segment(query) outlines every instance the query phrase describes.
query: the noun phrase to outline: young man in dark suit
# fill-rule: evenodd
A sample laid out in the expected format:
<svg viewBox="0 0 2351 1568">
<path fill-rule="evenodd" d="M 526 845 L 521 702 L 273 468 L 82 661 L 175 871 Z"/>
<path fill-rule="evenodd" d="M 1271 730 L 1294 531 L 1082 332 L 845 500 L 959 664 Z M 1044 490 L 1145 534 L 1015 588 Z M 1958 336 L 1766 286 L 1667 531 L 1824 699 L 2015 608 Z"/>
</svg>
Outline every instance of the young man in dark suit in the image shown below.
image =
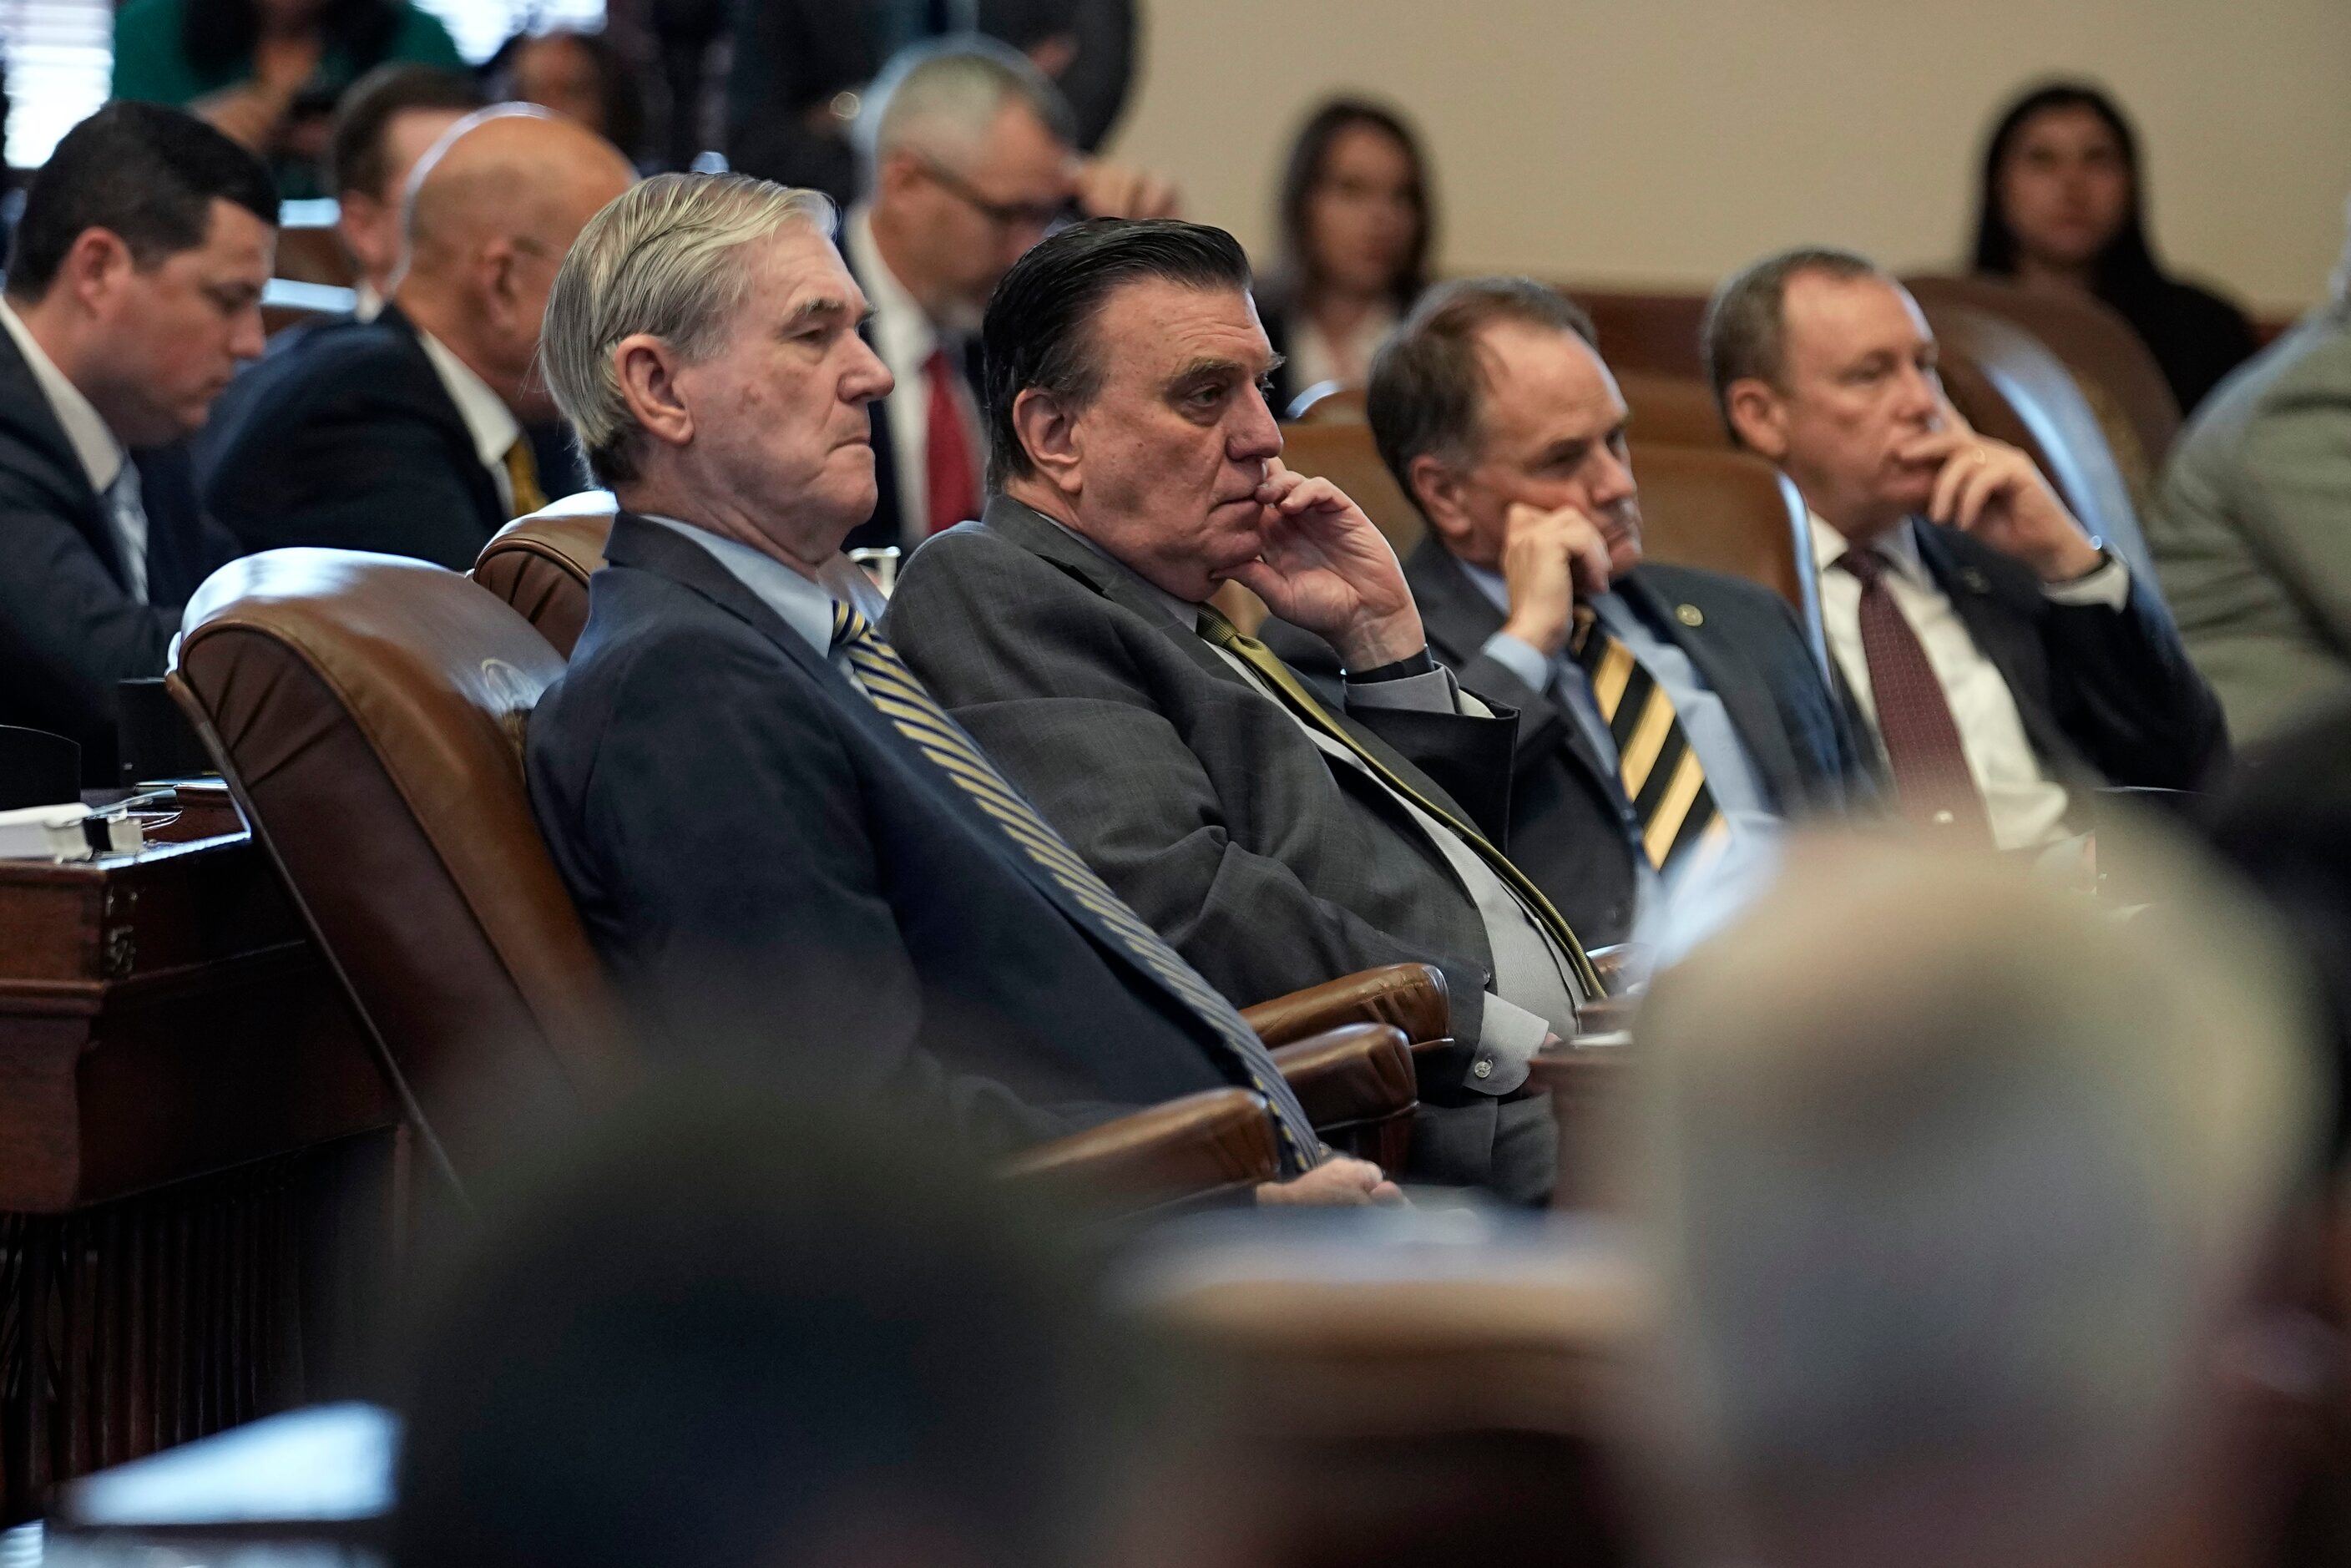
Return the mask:
<svg viewBox="0 0 2351 1568">
<path fill-rule="evenodd" d="M 262 352 L 259 298 L 273 264 L 277 197 L 266 167 L 199 120 L 152 105 L 111 104 L 68 132 L 29 188 L 0 308 L 0 723 L 59 732 L 80 744 L 85 784 L 114 784 L 116 685 L 162 673 L 181 603 L 234 546 L 201 519 L 181 441 L 198 427 L 238 362 Z"/>
<path fill-rule="evenodd" d="M 423 172 L 410 212 L 409 264 L 392 302 L 373 320 L 324 324 L 288 352 L 270 356 L 241 380 L 204 443 L 203 494 L 209 508 L 250 550 L 308 544 L 413 556 L 463 570 L 508 517 L 536 509 L 548 498 L 527 424 L 553 413 L 533 372 L 548 288 L 561 258 L 586 219 L 626 187 L 634 174 L 615 149 L 578 125 L 538 110 L 503 105 L 459 125 Z"/>
<path fill-rule="evenodd" d="M 663 175 L 625 194 L 586 227 L 549 297 L 546 364 L 550 389 L 620 507 L 573 659 L 532 715 L 525 765 L 535 813 L 590 936 L 656 1040 L 797 1055 L 799 1081 L 837 1081 L 842 1095 L 880 1103 L 917 1135 L 951 1135 L 986 1154 L 1057 1135 L 1123 1111 L 1228 1083 L 1259 1089 L 1274 1107 L 1291 1181 L 1266 1196 L 1304 1201 L 1362 1201 L 1382 1192 L 1376 1166 L 1321 1157 L 1312 1130 L 1248 1024 L 1092 876 L 922 689 L 874 628 L 881 602 L 840 546 L 873 501 L 867 404 L 890 391 L 889 372 L 856 331 L 865 301 L 828 239 L 832 212 L 822 197 L 737 176 Z"/>
<path fill-rule="evenodd" d="M 1903 814 L 1925 830 L 2008 851 L 2043 852 L 2095 826 L 2091 793 L 2105 785 L 2197 789 L 2228 758 L 2227 731 L 2216 696 L 2189 662 L 2171 618 L 2116 554 L 2086 533 L 2023 452 L 1972 432 L 1941 393 L 1933 334 L 1907 290 L 1863 256 L 1807 248 L 1768 257 L 1725 282 L 1708 307 L 1705 342 L 1716 398 L 1736 439 L 1782 467 L 1809 503 L 1825 628 L 1838 672 L 1874 732 Z"/>
<path fill-rule="evenodd" d="M 1702 875 L 1738 845 L 1760 849 L 1784 819 L 1836 814 L 1875 795 L 1844 716 L 1786 602 L 1767 589 L 1713 572 L 1642 564 L 1638 493 L 1625 442 L 1627 410 L 1582 309 L 1532 279 L 1499 277 L 1449 282 L 1427 293 L 1375 358 L 1367 412 L 1384 459 L 1430 526 L 1404 569 L 1435 651 L 1473 691 L 1520 710 L 1509 851 L 1591 942 L 1615 942 L 1631 933 L 1637 912 L 1685 876 Z M 1302 667 L 1336 672 L 1329 648 L 1278 622 L 1263 636 Z"/>
</svg>

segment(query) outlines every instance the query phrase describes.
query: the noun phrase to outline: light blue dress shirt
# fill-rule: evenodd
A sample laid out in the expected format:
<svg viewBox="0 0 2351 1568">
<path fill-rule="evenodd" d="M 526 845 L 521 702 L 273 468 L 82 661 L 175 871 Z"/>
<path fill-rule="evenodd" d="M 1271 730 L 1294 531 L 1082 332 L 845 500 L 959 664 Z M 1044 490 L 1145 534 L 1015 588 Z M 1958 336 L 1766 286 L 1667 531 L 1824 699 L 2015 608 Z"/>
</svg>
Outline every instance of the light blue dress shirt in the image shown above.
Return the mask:
<svg viewBox="0 0 2351 1568">
<path fill-rule="evenodd" d="M 1758 773 L 1721 701 L 1683 650 L 1647 623 L 1626 599 L 1612 592 L 1586 600 L 1603 629 L 1622 643 L 1667 695 L 1689 745 L 1696 752 L 1716 805 L 1735 835 L 1775 819 Z M 1563 651 L 1551 659 L 1518 637 L 1499 631 L 1481 650 L 1538 693 L 1555 685 L 1614 780 L 1619 758 L 1611 731 L 1599 712 L 1586 671 Z M 1508 613 L 1507 584 L 1499 574 L 1463 561 L 1464 569 L 1490 601 Z"/>
<path fill-rule="evenodd" d="M 863 689 L 846 656 L 831 644 L 835 602 L 848 602 L 872 624 L 878 625 L 886 603 L 865 573 L 844 555 L 837 555 L 812 579 L 753 548 L 673 518 L 647 514 L 645 519 L 690 539 L 712 556 L 862 694 Z"/>
</svg>

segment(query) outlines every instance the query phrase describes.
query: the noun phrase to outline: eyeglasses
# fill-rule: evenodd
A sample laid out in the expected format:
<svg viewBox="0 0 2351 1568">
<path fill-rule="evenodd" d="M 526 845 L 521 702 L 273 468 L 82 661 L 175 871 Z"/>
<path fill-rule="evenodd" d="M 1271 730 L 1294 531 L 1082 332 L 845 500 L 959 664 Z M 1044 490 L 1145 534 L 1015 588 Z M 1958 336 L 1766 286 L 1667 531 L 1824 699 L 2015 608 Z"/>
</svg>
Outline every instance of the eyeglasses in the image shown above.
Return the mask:
<svg viewBox="0 0 2351 1568">
<path fill-rule="evenodd" d="M 918 161 L 925 174 L 997 226 L 1006 228 L 1019 226 L 1048 230 L 1061 218 L 1068 204 L 1064 201 L 1047 204 L 1000 203 L 988 198 L 956 173 L 934 160 L 924 157 Z"/>
</svg>

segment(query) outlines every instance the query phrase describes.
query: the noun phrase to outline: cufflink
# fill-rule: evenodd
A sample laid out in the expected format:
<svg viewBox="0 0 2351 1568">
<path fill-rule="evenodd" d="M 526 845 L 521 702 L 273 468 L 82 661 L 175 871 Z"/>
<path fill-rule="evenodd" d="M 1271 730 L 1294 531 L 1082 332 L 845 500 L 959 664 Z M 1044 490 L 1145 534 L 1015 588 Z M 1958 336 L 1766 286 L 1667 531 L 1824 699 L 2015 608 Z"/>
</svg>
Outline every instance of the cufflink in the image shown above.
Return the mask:
<svg viewBox="0 0 2351 1568">
<path fill-rule="evenodd" d="M 1703 625 L 1705 618 L 1701 611 L 1693 604 L 1682 603 L 1676 606 L 1675 616 L 1685 626 L 1695 628 Z"/>
</svg>

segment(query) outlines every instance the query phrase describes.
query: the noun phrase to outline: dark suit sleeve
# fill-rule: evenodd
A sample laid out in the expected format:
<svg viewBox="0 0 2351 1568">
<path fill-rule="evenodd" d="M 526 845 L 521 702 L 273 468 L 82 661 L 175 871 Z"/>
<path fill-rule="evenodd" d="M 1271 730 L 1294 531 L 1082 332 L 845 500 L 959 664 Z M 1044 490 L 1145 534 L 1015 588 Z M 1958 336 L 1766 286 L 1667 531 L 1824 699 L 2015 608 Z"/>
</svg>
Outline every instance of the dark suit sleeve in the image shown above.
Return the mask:
<svg viewBox="0 0 2351 1568">
<path fill-rule="evenodd" d="M 1024 794 L 1134 910 L 1233 1001 L 1245 1006 L 1369 967 L 1401 962 L 1436 962 L 1447 974 L 1459 1038 L 1476 1040 L 1488 975 L 1474 960 L 1412 948 L 1339 905 L 1317 897 L 1282 861 L 1237 843 L 1213 779 L 1176 724 L 1155 703 L 1108 606 L 1073 582 L 1042 593 L 1003 566 L 998 553 L 950 534 L 927 541 L 916 567 L 901 579 L 886 627 L 900 653 Z"/>
<path fill-rule="evenodd" d="M 249 551 L 289 546 L 319 546 L 419 557 L 457 570 L 470 570 L 486 537 L 476 490 L 452 465 L 450 446 L 431 420 L 360 388 L 301 409 L 278 399 L 255 410 L 216 455 L 204 480 L 204 505 Z"/>
<path fill-rule="evenodd" d="M 162 674 L 170 640 L 178 627 L 175 612 L 139 602 L 126 593 L 70 521 L 23 475 L 0 476 L 0 681 L 9 687 L 4 706 L 11 720 L 61 733 L 110 756 L 114 747 L 115 685 L 123 679 Z"/>
<path fill-rule="evenodd" d="M 580 834 L 598 865 L 603 900 L 628 912 L 632 949 L 615 965 L 631 1000 L 662 1028 L 655 1051 L 702 1062 L 784 1072 L 832 1096 L 846 1092 L 988 1154 L 1058 1135 L 1109 1114 L 1113 1108 L 1029 1107 L 1000 1084 L 950 1071 L 931 1046 L 940 1031 L 1018 1029 L 1018 1021 L 966 1017 L 925 988 L 901 939 L 863 816 L 863 791 L 828 716 L 815 701 L 778 700 L 775 673 L 744 647 L 716 641 L 692 649 L 693 681 L 712 700 L 679 701 L 679 649 L 668 645 L 621 674 L 580 804 Z M 760 701 L 730 702 L 715 695 L 731 689 L 760 694 Z"/>
<path fill-rule="evenodd" d="M 2095 767 L 2115 784 L 2179 789 L 2201 789 L 2226 765 L 2230 751 L 2225 721 L 2216 695 L 2189 661 L 2176 629 L 2162 606 L 2135 580 L 2120 612 L 2103 606 L 2050 604 L 2043 628 L 2059 726 Z"/>
</svg>

